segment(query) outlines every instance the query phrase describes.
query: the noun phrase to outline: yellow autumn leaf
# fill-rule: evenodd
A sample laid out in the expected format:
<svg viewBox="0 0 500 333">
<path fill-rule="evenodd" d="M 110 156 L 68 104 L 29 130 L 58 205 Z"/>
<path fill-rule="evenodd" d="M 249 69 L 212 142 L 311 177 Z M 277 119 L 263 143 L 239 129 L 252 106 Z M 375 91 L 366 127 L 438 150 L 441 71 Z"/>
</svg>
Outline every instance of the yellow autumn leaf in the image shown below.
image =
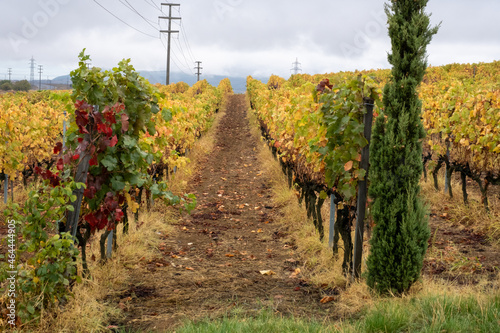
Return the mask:
<svg viewBox="0 0 500 333">
<path fill-rule="evenodd" d="M 140 206 L 139 205 L 139 204 L 134 201 L 131 197 L 129 193 L 125 193 L 125 197 L 128 205 L 132 212 L 135 213 L 136 213 Z"/>
</svg>

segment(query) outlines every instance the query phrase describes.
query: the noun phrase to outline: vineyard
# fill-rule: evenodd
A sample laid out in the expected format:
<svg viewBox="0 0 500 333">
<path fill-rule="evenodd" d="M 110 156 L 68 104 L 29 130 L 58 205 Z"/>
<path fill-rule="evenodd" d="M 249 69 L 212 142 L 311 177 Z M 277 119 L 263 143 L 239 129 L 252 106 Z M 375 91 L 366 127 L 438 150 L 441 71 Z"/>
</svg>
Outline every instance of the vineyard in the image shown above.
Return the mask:
<svg viewBox="0 0 500 333">
<path fill-rule="evenodd" d="M 248 91 L 253 109 L 257 112 L 264 133 L 285 167 L 292 166 L 297 179 L 312 183 L 319 189 L 336 188 L 348 200 L 354 196 L 353 187 L 360 176 L 358 171 L 360 148 L 367 144 L 359 136 L 362 130 L 351 124 L 356 119 L 359 126 L 364 112 L 364 98 L 371 97 L 375 102 L 381 100 L 383 87 L 387 81 L 388 70 L 318 75 L 294 75 L 287 81 L 278 77 L 271 77 L 267 85 L 248 77 Z M 486 64 L 470 65 L 453 65 L 429 68 L 420 89 L 419 95 L 423 102 L 423 122 L 428 136 L 424 144 L 424 159 L 435 175 L 444 162 L 450 171 L 460 172 L 473 179 L 485 190 L 484 195 L 487 207 L 487 185 L 498 185 L 500 174 L 500 143 L 499 80 L 500 62 Z M 324 82 L 317 86 L 323 78 L 328 80 L 330 94 L 320 100 L 317 92 L 326 89 Z M 329 141 L 336 142 L 336 146 L 328 145 Z M 375 116 L 380 105 L 376 103 Z M 342 113 L 342 108 L 348 109 Z"/>
<path fill-rule="evenodd" d="M 272 75 L 267 84 L 248 76 L 246 95 L 234 95 L 228 78 L 215 87 L 204 80 L 193 84 L 150 85 L 125 59 L 110 71 L 87 66 L 90 56 L 80 53 L 79 67 L 72 72 L 73 91 L 0 94 L 0 161 L 4 189 L 6 244 L 2 244 L 2 267 L 0 279 L 6 286 L 15 272 L 17 281 L 16 325 L 37 325 L 48 311 L 56 313 L 70 303 L 78 286 L 96 279 L 94 260 L 102 267 L 115 264 L 128 271 L 126 281 L 120 280 L 120 291 L 109 291 L 101 303 L 115 303 L 127 315 L 107 318 L 109 330 L 121 326 L 139 329 L 166 328 L 179 323 L 175 307 L 183 307 L 187 318 L 204 313 L 222 315 L 226 306 L 215 307 L 213 301 L 254 306 L 262 299 L 277 312 L 287 312 L 299 303 L 301 316 L 319 315 L 336 320 L 341 318 L 334 305 L 340 293 L 361 274 L 361 251 L 369 245 L 363 241 L 363 227 L 374 228 L 370 187 L 375 177 L 369 170 L 368 155 L 373 156 L 378 131 L 371 136 L 371 127 L 388 119 L 386 87 L 391 77 L 389 70 L 293 75 L 288 80 Z M 469 205 L 471 187 L 479 190 L 484 211 L 489 213 L 500 183 L 500 62 L 429 67 L 416 95 L 422 100 L 422 121 L 426 137 L 419 141 L 425 180 L 431 172 L 436 190 L 439 186 L 440 169 L 444 166 L 447 195 L 453 196 L 451 183 L 460 179 L 464 205 Z M 253 118 L 284 176 L 287 187 L 297 198 L 305 218 L 294 210 L 293 225 L 313 224 L 313 249 L 301 252 L 287 233 L 296 226 L 277 226 L 284 205 L 274 202 L 269 173 L 258 155 L 259 144 L 251 130 Z M 153 248 L 156 256 L 135 258 L 135 263 L 113 259 L 112 252 L 120 257 L 120 238 L 147 228 L 149 233 L 144 243 Z M 335 262 L 339 253 L 344 256 L 330 282 L 315 285 L 303 270 L 313 269 L 323 251 L 328 253 L 328 261 Z M 160 211 L 163 215 L 157 218 L 162 224 L 173 214 L 176 233 L 142 226 L 151 214 Z M 209 152 L 192 165 L 191 156 L 207 133 L 217 131 Z M 189 186 L 181 192 L 171 190 L 189 167 L 198 171 L 188 172 Z M 8 293 L 4 294 L 0 311 L 9 317 Z M 390 151 L 402 151 L 406 147 L 393 146 Z M 13 191 L 25 193 L 15 201 Z M 330 217 L 329 228 L 323 217 Z M 490 237 L 498 241 L 498 232 Z M 473 270 L 482 271 L 479 263 Z"/>
<path fill-rule="evenodd" d="M 337 216 L 333 246 L 334 253 L 338 252 L 338 240 L 341 235 L 344 245 L 344 270 L 348 271 L 352 264 L 353 244 L 351 230 L 357 209 L 357 183 L 365 178 L 366 170 L 360 167 L 362 148 L 367 145 L 369 137 L 364 136 L 363 116 L 369 106 L 374 108 L 375 119 L 381 111 L 382 87 L 386 84 L 389 72 L 385 70 L 343 73 L 310 76 L 297 74 L 287 80 L 273 75 L 266 85 L 250 76 L 247 80 L 248 94 L 251 105 L 259 120 L 262 134 L 268 142 L 273 154 L 279 161 L 290 186 L 298 189 L 299 204 L 304 201 L 308 216 L 312 219 L 321 240 L 324 235 L 321 208 L 327 197 L 331 196 L 333 205 L 329 216 Z M 471 65 L 453 65 L 429 68 L 419 91 L 419 95 L 423 102 L 423 124 L 427 133 L 422 157 L 424 164 L 432 172 L 435 186 L 438 190 L 438 173 L 442 165 L 446 166 L 445 181 L 449 195 L 453 195 L 450 184 L 454 172 L 460 173 L 464 204 L 468 203 L 467 178 L 473 180 L 480 189 L 484 208 L 488 211 L 488 190 L 491 186 L 500 184 L 500 116 L 498 74 L 500 70 L 500 62 Z"/>
<path fill-rule="evenodd" d="M 131 212 L 137 216 L 142 201 L 149 206 L 157 197 L 165 203 L 190 211 L 197 203 L 193 194 L 175 194 L 168 190 L 170 175 L 191 162 L 186 155 L 195 143 L 210 127 L 225 98 L 232 90 L 228 80 L 223 80 L 218 87 L 213 87 L 204 79 L 191 87 L 180 85 L 154 87 L 137 74 L 129 62 L 124 60 L 112 71 L 103 71 L 99 68 L 87 68 L 84 62 L 90 58 L 82 52 L 80 56 L 80 67 L 72 72 L 73 92 L 32 92 L 1 95 L 0 106 L 2 149 L 1 166 L 5 192 L 9 183 L 19 189 L 21 183 L 29 192 L 26 203 L 10 202 L 5 210 L 5 224 L 19 230 L 22 242 L 9 238 L 7 249 L 1 255 L 9 260 L 2 262 L 2 282 L 15 270 L 21 287 L 17 323 L 35 320 L 45 311 L 67 301 L 68 287 L 91 275 L 87 262 L 86 244 L 100 230 L 101 258 L 103 264 L 110 256 L 111 247 L 106 245 L 111 239 L 115 250 L 117 245 L 117 227 L 121 224 L 124 234 L 128 233 L 128 216 Z M 77 267 L 75 259 L 81 256 L 82 270 Z M 72 243 L 73 237 L 77 239 L 80 250 Z"/>
</svg>

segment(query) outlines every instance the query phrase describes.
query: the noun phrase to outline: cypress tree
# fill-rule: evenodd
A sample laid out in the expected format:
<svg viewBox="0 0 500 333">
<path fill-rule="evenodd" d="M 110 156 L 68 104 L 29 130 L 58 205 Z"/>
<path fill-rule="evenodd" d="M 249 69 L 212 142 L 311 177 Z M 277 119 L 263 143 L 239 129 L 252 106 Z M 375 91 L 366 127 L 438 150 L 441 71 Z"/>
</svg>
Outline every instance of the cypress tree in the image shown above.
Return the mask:
<svg viewBox="0 0 500 333">
<path fill-rule="evenodd" d="M 417 89 L 422 80 L 427 64 L 426 48 L 439 27 L 430 27 L 429 15 L 423 12 L 428 0 L 391 0 L 391 4 L 386 4 L 385 9 L 388 19 L 392 50 L 388 57 L 389 63 L 393 66 L 390 79 L 384 88 L 383 102 L 384 110 L 377 118 L 373 130 L 370 149 L 370 185 L 369 194 L 373 200 L 372 212 L 375 224 L 371 242 L 371 251 L 367 261 L 367 285 L 381 293 L 391 293 L 399 295 L 408 290 L 420 275 L 430 233 L 425 207 L 419 197 L 420 189 L 419 182 L 423 171 L 422 158 L 422 140 L 425 136 L 421 118 L 422 104 L 418 97 Z"/>
</svg>

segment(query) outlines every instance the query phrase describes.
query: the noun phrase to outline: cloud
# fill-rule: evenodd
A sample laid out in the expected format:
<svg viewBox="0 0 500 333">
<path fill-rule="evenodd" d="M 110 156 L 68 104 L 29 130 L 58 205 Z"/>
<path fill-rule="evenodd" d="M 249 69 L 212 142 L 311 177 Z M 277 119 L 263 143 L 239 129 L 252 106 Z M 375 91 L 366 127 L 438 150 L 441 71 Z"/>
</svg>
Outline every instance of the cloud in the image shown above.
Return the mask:
<svg viewBox="0 0 500 333">
<path fill-rule="evenodd" d="M 203 72 L 209 74 L 240 75 L 289 75 L 292 63 L 297 57 L 304 72 L 316 73 L 346 70 L 387 67 L 387 53 L 390 49 L 383 0 L 360 0 L 356 1 L 320 0 L 309 2 L 293 0 L 193 0 L 189 1 L 179 0 L 181 7 L 173 7 L 173 16 L 182 16 L 182 21 L 173 20 L 171 29 L 180 30 L 181 34 L 172 36 L 172 71 L 194 72 L 194 60 L 202 61 Z M 124 0 L 77 1 L 73 0 L 3 0 L 0 5 L 0 42 L 2 49 L 0 56 L 0 74 L 9 67 L 21 76 L 29 72 L 28 61 L 33 54 L 38 64 L 44 64 L 44 72 L 53 76 L 67 73 L 76 67 L 78 53 L 86 47 L 96 66 L 110 68 L 124 58 L 131 58 L 134 66 L 141 70 L 165 70 L 166 51 L 159 38 L 158 28 L 166 29 L 166 20 L 158 20 L 158 16 L 167 14 L 168 7 L 164 5 L 162 14 L 158 8 L 161 1 L 127 0 L 134 7 L 130 9 Z M 473 2 L 462 0 L 429 1 L 427 12 L 431 12 L 432 26 L 442 22 L 440 30 L 429 46 L 429 62 L 435 65 L 456 62 L 477 62 L 498 59 L 500 23 L 496 16 L 500 9 L 499 0 L 485 0 Z"/>
</svg>

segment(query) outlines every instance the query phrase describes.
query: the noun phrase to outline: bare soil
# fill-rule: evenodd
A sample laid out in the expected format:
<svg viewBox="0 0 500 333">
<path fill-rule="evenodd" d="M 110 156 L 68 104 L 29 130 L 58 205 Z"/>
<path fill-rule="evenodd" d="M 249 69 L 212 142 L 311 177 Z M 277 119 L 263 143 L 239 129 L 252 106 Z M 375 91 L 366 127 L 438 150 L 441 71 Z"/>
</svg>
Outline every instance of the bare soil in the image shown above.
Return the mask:
<svg viewBox="0 0 500 333">
<path fill-rule="evenodd" d="M 452 281 L 459 285 L 466 284 L 476 284 L 485 279 L 490 282 L 497 281 L 500 270 L 500 251 L 499 247 L 491 244 L 486 235 L 469 227 L 459 224 L 449 223 L 450 216 L 445 213 L 437 214 L 432 212 L 429 222 L 431 230 L 431 237 L 429 240 L 429 246 L 426 257 L 424 261 L 423 274 Z M 498 289 L 498 284 L 494 286 Z"/>
<path fill-rule="evenodd" d="M 244 95 L 235 95 L 230 98 L 227 110 L 217 129 L 216 149 L 201 163 L 201 167 L 191 180 L 188 190 L 198 197 L 198 208 L 189 215 L 185 215 L 177 225 L 178 232 L 165 238 L 160 247 L 162 255 L 155 261 L 145 264 L 138 270 L 131 271 L 130 288 L 119 297 L 118 302 L 125 311 L 127 317 L 114 324 L 141 331 L 163 331 L 172 329 L 186 320 L 200 319 L 208 316 L 217 317 L 228 313 L 231 309 L 236 308 L 250 314 L 267 307 L 278 313 L 310 317 L 335 318 L 335 302 L 319 303 L 324 296 L 337 294 L 338 290 L 323 290 L 308 283 L 297 269 L 302 264 L 294 252 L 294 245 L 283 242 L 284 233 L 273 220 L 276 210 L 272 204 L 268 181 L 260 169 L 257 157 L 257 141 L 250 133 L 249 122 L 246 115 L 247 105 Z"/>
</svg>

